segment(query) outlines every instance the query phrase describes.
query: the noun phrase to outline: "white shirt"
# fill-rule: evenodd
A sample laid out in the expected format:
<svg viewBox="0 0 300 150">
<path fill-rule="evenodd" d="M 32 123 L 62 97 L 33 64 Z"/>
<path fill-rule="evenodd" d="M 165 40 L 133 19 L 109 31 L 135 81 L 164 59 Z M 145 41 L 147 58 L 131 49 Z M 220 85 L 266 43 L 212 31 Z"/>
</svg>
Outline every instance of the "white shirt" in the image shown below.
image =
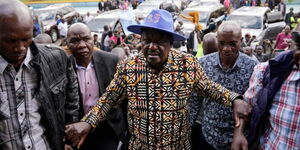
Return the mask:
<svg viewBox="0 0 300 150">
<path fill-rule="evenodd" d="M 62 23 L 61 21 L 58 26 L 59 31 L 60 35 L 61 36 L 62 36 L 66 37 L 67 35 L 68 26 L 67 22 Z"/>
</svg>

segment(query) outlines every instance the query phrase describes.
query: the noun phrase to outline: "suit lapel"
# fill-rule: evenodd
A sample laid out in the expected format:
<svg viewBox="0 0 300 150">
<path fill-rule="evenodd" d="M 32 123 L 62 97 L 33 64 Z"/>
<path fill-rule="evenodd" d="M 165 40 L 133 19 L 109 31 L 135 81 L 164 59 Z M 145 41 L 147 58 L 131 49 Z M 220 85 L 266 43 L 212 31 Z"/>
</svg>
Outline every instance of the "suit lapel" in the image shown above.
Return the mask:
<svg viewBox="0 0 300 150">
<path fill-rule="evenodd" d="M 105 90 L 103 80 L 104 80 L 103 78 L 105 75 L 105 65 L 101 56 L 96 54 L 96 52 L 93 52 L 92 56 L 93 54 L 92 60 L 95 66 L 95 70 L 98 83 L 99 89 L 99 95 L 101 96 L 104 92 Z"/>
</svg>

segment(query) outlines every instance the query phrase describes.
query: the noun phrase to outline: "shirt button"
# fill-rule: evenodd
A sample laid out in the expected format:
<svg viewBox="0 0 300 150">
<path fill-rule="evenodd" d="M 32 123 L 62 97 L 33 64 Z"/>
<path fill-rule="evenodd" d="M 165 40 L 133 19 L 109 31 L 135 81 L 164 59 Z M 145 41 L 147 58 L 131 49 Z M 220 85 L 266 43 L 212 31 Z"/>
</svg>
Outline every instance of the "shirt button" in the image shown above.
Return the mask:
<svg viewBox="0 0 300 150">
<path fill-rule="evenodd" d="M 91 96 L 91 94 L 88 95 Z"/>
<path fill-rule="evenodd" d="M 89 84 L 89 82 L 86 83 Z"/>
<path fill-rule="evenodd" d="M 20 113 L 20 116 L 23 116 L 23 113 Z"/>
<path fill-rule="evenodd" d="M 15 80 L 18 81 L 20 79 L 16 78 Z"/>
<path fill-rule="evenodd" d="M 32 146 L 27 146 L 27 149 L 30 149 L 31 147 Z"/>
</svg>

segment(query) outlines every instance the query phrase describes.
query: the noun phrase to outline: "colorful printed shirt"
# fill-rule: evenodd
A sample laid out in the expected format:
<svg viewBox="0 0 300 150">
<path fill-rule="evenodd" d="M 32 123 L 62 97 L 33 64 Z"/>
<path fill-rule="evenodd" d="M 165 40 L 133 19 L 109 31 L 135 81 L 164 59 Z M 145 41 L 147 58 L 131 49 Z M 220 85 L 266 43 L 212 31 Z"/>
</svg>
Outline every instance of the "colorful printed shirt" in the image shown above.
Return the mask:
<svg viewBox="0 0 300 150">
<path fill-rule="evenodd" d="M 128 98 L 128 126 L 131 136 L 129 144 L 129 149 L 136 149 L 140 150 L 145 149 L 191 149 L 190 136 L 190 128 L 188 116 L 187 100 L 194 89 L 199 95 L 213 99 L 228 106 L 231 106 L 231 101 L 238 97 L 239 95 L 228 90 L 208 79 L 196 59 L 191 55 L 174 50 L 170 50 L 167 61 L 161 71 L 156 74 L 152 72 L 150 67 L 142 53 L 135 57 L 130 57 L 119 64 L 114 78 L 106 90 L 107 90 L 92 109 L 82 120 L 88 123 L 95 128 L 99 122 L 104 119 L 108 112 L 114 107 L 121 103 L 124 98 Z"/>
<path fill-rule="evenodd" d="M 240 53 L 235 63 L 232 68 L 228 69 L 224 68 L 221 64 L 218 51 L 200 58 L 199 62 L 203 68 L 207 76 L 213 81 L 223 86 L 228 89 L 237 93 L 242 94 L 248 89 L 249 84 L 249 80 L 252 74 L 254 68 L 258 63 L 258 61 L 254 60 L 250 57 L 242 53 Z M 232 141 L 234 126 L 234 122 L 232 114 L 232 109 L 216 102 L 208 98 L 204 98 L 201 108 L 200 113 L 202 115 L 200 120 L 197 117 L 197 123 L 202 124 L 203 135 L 208 143 L 212 146 L 217 149 L 229 149 Z"/>
<path fill-rule="evenodd" d="M 295 66 L 294 69 L 287 78 L 282 85 L 280 90 L 276 93 L 274 98 L 273 103 L 269 112 L 270 113 L 269 122 L 266 126 L 266 131 L 260 140 L 261 145 L 260 149 L 265 150 L 300 150 L 300 92 L 300 71 Z M 262 88 L 263 75 L 268 65 L 268 62 L 257 65 L 254 69 L 254 71 L 250 81 L 249 89 L 245 93 L 244 98 L 253 106 L 257 104 L 257 94 Z"/>
</svg>

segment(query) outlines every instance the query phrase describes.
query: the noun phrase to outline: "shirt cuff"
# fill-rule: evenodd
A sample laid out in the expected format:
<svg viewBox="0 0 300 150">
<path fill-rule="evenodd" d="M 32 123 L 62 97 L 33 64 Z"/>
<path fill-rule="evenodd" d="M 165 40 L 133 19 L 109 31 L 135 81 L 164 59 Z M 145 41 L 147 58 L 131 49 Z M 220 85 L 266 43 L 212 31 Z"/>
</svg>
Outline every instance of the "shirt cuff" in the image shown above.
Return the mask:
<svg viewBox="0 0 300 150">
<path fill-rule="evenodd" d="M 239 99 L 243 100 L 243 96 L 237 93 L 233 92 L 231 92 L 229 99 L 230 97 L 230 106 L 232 106 L 234 101 L 234 100 Z"/>
</svg>

